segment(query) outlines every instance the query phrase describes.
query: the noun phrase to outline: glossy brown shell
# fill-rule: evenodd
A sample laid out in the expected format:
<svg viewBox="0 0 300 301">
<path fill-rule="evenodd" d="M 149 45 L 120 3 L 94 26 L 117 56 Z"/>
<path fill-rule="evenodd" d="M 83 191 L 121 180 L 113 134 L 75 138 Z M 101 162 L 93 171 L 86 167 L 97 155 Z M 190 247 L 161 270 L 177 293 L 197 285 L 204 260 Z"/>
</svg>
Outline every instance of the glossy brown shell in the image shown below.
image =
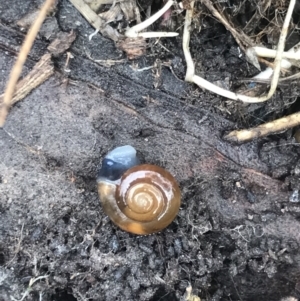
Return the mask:
<svg viewBox="0 0 300 301">
<path fill-rule="evenodd" d="M 170 173 L 162 168 L 154 165 L 145 164 L 133 167 L 126 171 L 118 183 L 102 180 L 98 182 L 98 191 L 103 208 L 105 212 L 115 224 L 125 231 L 142 235 L 158 232 L 168 226 L 174 219 L 178 213 L 181 201 L 181 195 L 179 187 L 176 181 Z"/>
</svg>

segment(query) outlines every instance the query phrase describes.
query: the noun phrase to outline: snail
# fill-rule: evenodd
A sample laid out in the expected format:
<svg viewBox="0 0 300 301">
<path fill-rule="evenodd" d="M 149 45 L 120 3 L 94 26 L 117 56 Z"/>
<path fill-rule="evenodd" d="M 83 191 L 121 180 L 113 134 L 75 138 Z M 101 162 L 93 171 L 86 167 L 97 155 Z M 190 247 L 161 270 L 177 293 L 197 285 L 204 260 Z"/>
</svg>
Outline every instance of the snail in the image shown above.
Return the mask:
<svg viewBox="0 0 300 301">
<path fill-rule="evenodd" d="M 98 192 L 104 212 L 109 216 L 113 223 L 125 231 L 141 235 L 151 234 L 160 231 L 168 226 L 174 219 L 178 213 L 181 201 L 181 195 L 179 187 L 173 176 L 167 171 L 159 166 L 147 164 L 141 164 L 136 154 L 136 150 L 132 146 L 126 145 L 114 149 L 107 154 L 102 161 L 102 165 L 98 173 L 97 180 Z"/>
</svg>

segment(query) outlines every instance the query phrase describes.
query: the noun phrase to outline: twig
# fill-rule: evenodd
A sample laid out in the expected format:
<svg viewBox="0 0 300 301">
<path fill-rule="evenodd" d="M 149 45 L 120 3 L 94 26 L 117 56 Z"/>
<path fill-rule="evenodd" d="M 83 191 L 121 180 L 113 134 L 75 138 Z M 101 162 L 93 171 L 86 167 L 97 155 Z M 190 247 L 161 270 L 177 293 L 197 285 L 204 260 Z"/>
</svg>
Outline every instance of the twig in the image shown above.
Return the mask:
<svg viewBox="0 0 300 301">
<path fill-rule="evenodd" d="M 298 112 L 276 120 L 271 122 L 269 122 L 254 128 L 245 130 L 235 130 L 224 136 L 224 139 L 230 141 L 239 143 L 246 142 L 252 140 L 256 138 L 260 138 L 271 134 L 283 131 L 296 126 L 300 124 L 300 112 Z"/>
<path fill-rule="evenodd" d="M 149 18 L 142 22 L 130 28 L 125 32 L 125 36 L 131 38 L 135 38 L 140 37 L 147 38 L 168 37 L 173 37 L 178 36 L 178 33 L 172 32 L 139 32 L 145 29 L 151 25 L 157 20 L 174 4 L 174 0 L 170 0 L 165 4 L 166 5 Z"/>
<path fill-rule="evenodd" d="M 41 26 L 55 0 L 46 0 L 41 9 L 35 21 L 29 30 L 24 42 L 21 48 L 16 62 L 11 72 L 9 80 L 4 96 L 2 105 L 0 109 L 0 127 L 3 127 L 9 109 L 11 105 L 11 99 L 12 99 L 16 84 L 18 80 L 22 70 L 22 68 L 31 49 L 32 45 Z"/>
</svg>

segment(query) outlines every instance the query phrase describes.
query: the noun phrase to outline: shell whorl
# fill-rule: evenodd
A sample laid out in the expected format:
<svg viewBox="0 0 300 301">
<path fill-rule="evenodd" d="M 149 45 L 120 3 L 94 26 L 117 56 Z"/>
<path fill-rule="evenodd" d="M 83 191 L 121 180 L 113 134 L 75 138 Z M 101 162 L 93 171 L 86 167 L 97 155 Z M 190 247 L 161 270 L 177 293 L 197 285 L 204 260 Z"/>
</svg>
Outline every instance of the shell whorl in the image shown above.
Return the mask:
<svg viewBox="0 0 300 301">
<path fill-rule="evenodd" d="M 149 234 L 157 232 L 168 226 L 177 215 L 180 205 L 180 190 L 176 181 L 170 173 L 162 168 L 154 165 L 145 164 L 141 165 L 136 165 L 139 161 L 136 157 L 136 152 L 134 148 L 127 146 L 124 150 L 130 155 L 126 159 L 121 147 L 116 149 L 119 157 L 120 153 L 122 158 L 115 156 L 114 150 L 105 157 L 101 168 L 98 175 L 98 190 L 101 202 L 104 210 L 114 223 L 124 230 L 130 232 L 137 234 Z M 125 166 L 130 166 L 126 171 Z M 121 175 L 119 179 L 116 178 Z"/>
</svg>

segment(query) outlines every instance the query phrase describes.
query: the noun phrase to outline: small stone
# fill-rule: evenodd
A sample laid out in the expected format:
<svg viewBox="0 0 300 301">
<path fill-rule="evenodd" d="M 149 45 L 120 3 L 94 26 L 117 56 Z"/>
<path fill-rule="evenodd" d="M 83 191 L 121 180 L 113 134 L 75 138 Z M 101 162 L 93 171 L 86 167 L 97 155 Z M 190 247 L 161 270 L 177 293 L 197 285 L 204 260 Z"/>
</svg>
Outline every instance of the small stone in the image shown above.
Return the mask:
<svg viewBox="0 0 300 301">
<path fill-rule="evenodd" d="M 289 199 L 290 202 L 294 203 L 298 203 L 300 201 L 299 198 L 299 190 L 294 190 Z"/>
</svg>

